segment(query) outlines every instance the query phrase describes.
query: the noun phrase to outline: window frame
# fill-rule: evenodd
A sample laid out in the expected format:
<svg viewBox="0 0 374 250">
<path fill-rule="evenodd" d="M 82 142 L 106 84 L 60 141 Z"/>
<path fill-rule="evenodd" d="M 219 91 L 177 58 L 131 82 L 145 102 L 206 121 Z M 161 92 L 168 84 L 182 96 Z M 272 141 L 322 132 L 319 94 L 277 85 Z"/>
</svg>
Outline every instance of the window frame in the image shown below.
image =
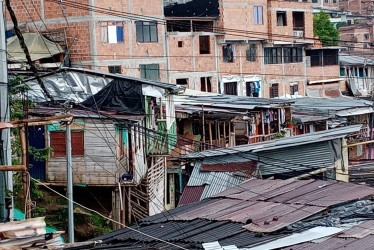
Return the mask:
<svg viewBox="0 0 374 250">
<path fill-rule="evenodd" d="M 279 97 L 279 83 L 275 83 L 270 85 L 269 94 L 270 98 L 274 98 Z"/>
<path fill-rule="evenodd" d="M 212 83 L 211 78 L 213 77 L 209 77 L 209 76 L 207 77 L 200 77 L 200 91 L 205 92 L 212 92 Z"/>
<path fill-rule="evenodd" d="M 254 24 L 257 25 L 262 25 L 264 24 L 263 19 L 263 6 L 254 6 L 253 13 L 254 11 Z"/>
<path fill-rule="evenodd" d="M 50 146 L 53 150 L 53 156 L 51 157 L 66 157 L 66 131 L 49 131 Z M 78 130 L 80 131 L 73 131 L 75 130 L 71 131 L 71 140 L 72 156 L 75 157 L 83 157 L 85 154 L 85 146 L 84 135 L 84 131 Z M 64 143 L 57 143 L 57 139 L 61 139 Z M 80 140 L 81 144 L 78 144 L 74 143 L 78 140 Z M 60 149 L 56 148 L 60 146 Z"/>
<path fill-rule="evenodd" d="M 199 53 L 202 54 L 209 54 L 211 53 L 210 44 L 210 36 L 206 35 L 202 35 L 204 36 L 199 36 Z"/>
<path fill-rule="evenodd" d="M 250 44 L 247 46 L 246 55 L 246 61 L 251 62 L 256 62 L 257 60 L 257 45 L 253 43 L 254 44 Z"/>
<path fill-rule="evenodd" d="M 121 74 L 121 66 L 119 65 L 110 65 L 112 66 L 108 66 L 108 72 L 112 74 Z"/>
<path fill-rule="evenodd" d="M 298 94 L 299 90 L 299 87 L 298 89 L 299 85 L 297 84 L 293 84 L 291 85 L 290 86 L 290 95 L 295 95 L 296 91 Z"/>
<path fill-rule="evenodd" d="M 235 55 L 235 45 L 231 43 L 227 44 L 223 44 L 222 47 L 222 52 L 223 62 L 228 63 L 233 63 L 236 56 Z"/>
<path fill-rule="evenodd" d="M 282 62 L 283 55 L 283 51 L 282 47 L 268 47 L 264 48 L 264 64 L 281 64 Z"/>
<path fill-rule="evenodd" d="M 284 63 L 296 63 L 303 62 L 303 51 L 301 46 L 299 47 L 284 47 L 283 50 L 283 57 Z"/>
<path fill-rule="evenodd" d="M 143 43 L 157 43 L 158 41 L 158 29 L 157 22 L 155 21 L 137 21 L 135 22 L 136 30 L 136 42 Z"/>
<path fill-rule="evenodd" d="M 278 11 L 276 12 L 277 22 L 277 26 L 281 27 L 286 26 L 287 26 L 287 12 L 285 11 Z M 277 19 L 281 16 L 285 16 L 284 17 L 282 25 L 279 24 L 279 20 Z"/>
<path fill-rule="evenodd" d="M 140 64 L 139 66 L 140 70 L 141 78 L 148 80 L 159 81 L 160 79 L 160 66 L 159 64 Z M 151 68 L 151 67 L 155 67 L 157 65 L 157 79 L 152 77 L 148 77 L 147 71 L 154 70 L 156 70 Z"/>
<path fill-rule="evenodd" d="M 100 22 L 100 39 L 101 43 L 113 44 L 124 43 L 124 22 Z M 115 27 L 116 31 L 115 39 L 113 38 L 114 40 L 110 39 L 110 30 L 109 32 L 110 27 Z M 121 34 L 120 36 L 118 35 Z"/>
</svg>

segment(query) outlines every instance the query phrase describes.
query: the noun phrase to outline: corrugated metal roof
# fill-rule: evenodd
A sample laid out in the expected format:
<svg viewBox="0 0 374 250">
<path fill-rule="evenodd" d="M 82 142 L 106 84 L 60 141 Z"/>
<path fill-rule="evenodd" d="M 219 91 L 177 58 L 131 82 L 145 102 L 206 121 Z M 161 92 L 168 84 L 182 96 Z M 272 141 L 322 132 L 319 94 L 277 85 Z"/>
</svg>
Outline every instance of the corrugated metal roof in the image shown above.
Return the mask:
<svg viewBox="0 0 374 250">
<path fill-rule="evenodd" d="M 183 191 L 182 197 L 181 198 L 178 204 L 178 206 L 182 206 L 183 205 L 195 202 L 200 201 L 201 197 L 202 194 L 205 188 L 205 186 L 186 186 Z"/>
<path fill-rule="evenodd" d="M 344 111 L 348 112 L 350 110 L 354 110 L 359 108 L 364 112 L 363 110 L 367 109 L 367 112 L 370 112 L 372 106 L 372 102 L 365 100 L 361 99 L 342 96 L 343 97 L 325 98 L 317 98 L 307 97 L 292 99 L 296 103 L 292 104 L 292 109 L 294 113 L 306 115 L 311 114 L 314 116 L 326 116 L 331 118 L 335 118 L 338 111 Z"/>
<path fill-rule="evenodd" d="M 348 249 L 357 250 L 368 249 L 373 249 L 373 244 L 374 240 L 373 229 L 374 221 L 370 220 L 353 227 L 337 235 L 332 238 L 327 238 L 321 242 L 313 243 L 309 242 L 309 243 L 296 244 L 289 247 L 282 248 L 282 249 L 293 250 L 300 250 L 304 249 L 315 250 L 333 250 Z"/>
<path fill-rule="evenodd" d="M 343 138 L 349 134 L 357 132 L 361 130 L 361 125 L 356 125 L 352 126 L 349 126 L 327 130 L 312 133 L 289 137 L 282 138 L 282 139 L 266 141 L 262 142 L 228 148 L 213 150 L 208 150 L 200 152 L 180 156 L 177 158 L 181 160 L 192 159 L 202 159 L 210 157 L 214 157 L 230 155 L 244 155 L 240 158 L 249 158 L 249 160 L 254 160 L 258 159 L 257 155 L 252 153 L 256 153 L 282 149 L 283 148 L 288 148 L 293 147 L 296 149 L 295 153 L 299 148 L 295 146 L 311 144 L 317 144 L 324 141 L 330 141 L 339 138 Z M 216 161 L 219 158 L 215 158 Z"/>
<path fill-rule="evenodd" d="M 337 237 L 342 238 L 355 238 L 360 239 L 365 237 L 369 235 L 374 235 L 374 220 L 370 220 L 359 224 L 359 225 L 345 231 L 337 236 Z"/>
<path fill-rule="evenodd" d="M 309 180 L 305 181 L 275 180 L 265 180 L 251 179 L 220 194 L 216 195 L 215 201 L 204 206 L 189 209 L 182 213 L 178 213 L 178 218 L 186 220 L 200 218 L 211 220 L 226 220 L 240 222 L 246 224 L 245 228 L 256 232 L 272 232 L 324 210 L 330 206 L 360 199 L 374 194 L 374 188 L 348 183 L 333 181 L 329 181 Z"/>
<path fill-rule="evenodd" d="M 355 65 L 366 66 L 372 66 L 374 65 L 374 61 L 371 59 L 365 58 L 360 56 L 344 54 L 339 54 L 339 64 L 345 66 L 351 66 Z"/>
<path fill-rule="evenodd" d="M 157 238 L 185 246 L 189 249 L 202 248 L 202 243 L 218 241 L 221 246 L 228 245 L 235 245 L 239 247 L 251 247 L 286 236 L 284 232 L 278 230 L 326 210 L 331 206 L 335 206 L 359 199 L 368 194 L 374 194 L 374 188 L 347 183 L 332 181 L 319 181 L 311 180 L 303 181 L 265 180 L 251 179 L 216 196 L 216 197 L 185 205 L 142 220 L 133 228 Z M 142 242 L 144 247 L 170 247 L 164 243 L 160 243 L 155 239 L 138 233 L 127 228 L 99 237 L 93 240 L 103 240 L 105 244 L 121 244 L 128 246 Z M 354 238 L 333 238 L 320 244 L 304 243 L 299 246 L 318 246 L 317 250 L 326 249 L 340 249 L 343 241 L 358 249 L 369 249 L 369 237 L 371 241 L 370 248 L 374 239 L 371 235 L 373 224 L 367 225 L 371 232 L 353 231 L 347 231 L 350 236 L 362 237 L 362 243 L 356 243 Z M 294 249 L 303 249 L 296 245 Z M 253 232 L 262 232 L 259 234 Z"/>
</svg>

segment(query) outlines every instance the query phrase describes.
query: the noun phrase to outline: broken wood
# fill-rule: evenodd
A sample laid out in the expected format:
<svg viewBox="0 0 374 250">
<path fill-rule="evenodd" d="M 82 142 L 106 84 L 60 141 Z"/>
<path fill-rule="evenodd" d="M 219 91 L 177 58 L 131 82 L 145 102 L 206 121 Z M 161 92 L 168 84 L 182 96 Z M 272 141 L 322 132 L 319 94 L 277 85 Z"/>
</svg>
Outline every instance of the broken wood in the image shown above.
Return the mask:
<svg viewBox="0 0 374 250">
<path fill-rule="evenodd" d="M 24 165 L 0 165 L 0 171 L 26 171 L 26 166 Z"/>
</svg>

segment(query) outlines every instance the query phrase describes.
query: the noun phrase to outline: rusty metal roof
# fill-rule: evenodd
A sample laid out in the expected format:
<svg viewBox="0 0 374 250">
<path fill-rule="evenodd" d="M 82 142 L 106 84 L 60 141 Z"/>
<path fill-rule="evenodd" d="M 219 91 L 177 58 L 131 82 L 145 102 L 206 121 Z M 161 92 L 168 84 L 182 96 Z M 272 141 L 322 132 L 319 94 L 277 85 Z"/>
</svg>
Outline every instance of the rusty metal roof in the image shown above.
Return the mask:
<svg viewBox="0 0 374 250">
<path fill-rule="evenodd" d="M 374 188 L 355 184 L 332 181 L 320 181 L 310 180 L 302 181 L 280 180 L 268 180 L 250 179 L 213 197 L 182 206 L 144 219 L 134 228 L 156 237 L 185 246 L 189 249 L 201 248 L 202 243 L 218 241 L 221 245 L 225 244 L 251 248 L 290 234 L 292 230 L 289 226 L 308 218 L 314 221 L 312 216 L 322 215 L 328 210 L 330 215 L 336 209 L 353 204 L 357 200 L 374 194 Z M 348 230 L 340 236 L 336 236 L 321 243 L 305 243 L 296 245 L 291 249 L 339 249 L 347 244 L 354 247 L 345 249 L 371 249 L 374 238 L 374 222 L 368 222 L 356 226 L 361 228 Z M 115 246 L 121 244 L 128 246 L 143 239 L 143 244 L 148 247 L 162 246 L 152 238 L 134 233 L 126 228 L 100 237 L 93 240 L 103 240 L 104 244 Z M 367 219 L 367 212 L 359 218 Z M 280 230 L 288 227 L 289 230 Z M 367 210 L 370 206 L 362 208 Z"/>
<path fill-rule="evenodd" d="M 195 202 L 200 201 L 201 196 L 205 188 L 205 186 L 186 186 L 184 189 L 182 196 L 178 204 L 178 206 L 180 206 L 191 203 Z"/>
<path fill-rule="evenodd" d="M 178 214 L 179 218 L 185 220 L 198 219 L 196 218 L 221 221 L 226 220 L 243 223 L 243 228 L 256 232 L 273 232 L 324 210 L 331 206 L 360 199 L 374 194 L 374 188 L 348 183 L 333 181 L 310 180 L 302 181 L 280 180 L 266 180 L 252 179 L 245 182 L 216 195 L 213 202 L 195 209 L 193 208 Z"/>
</svg>

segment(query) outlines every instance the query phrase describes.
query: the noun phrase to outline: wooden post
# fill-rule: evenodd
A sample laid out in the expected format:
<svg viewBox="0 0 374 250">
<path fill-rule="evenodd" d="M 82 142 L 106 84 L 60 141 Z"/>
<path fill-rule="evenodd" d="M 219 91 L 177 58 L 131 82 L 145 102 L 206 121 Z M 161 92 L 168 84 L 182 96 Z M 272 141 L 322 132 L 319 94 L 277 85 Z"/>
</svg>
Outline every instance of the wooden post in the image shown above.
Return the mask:
<svg viewBox="0 0 374 250">
<path fill-rule="evenodd" d="M 31 197 L 29 187 L 30 177 L 28 171 L 28 159 L 27 161 L 28 155 L 28 143 L 27 139 L 26 126 L 23 126 L 19 128 L 20 139 L 21 149 L 22 154 L 21 159 L 22 165 L 26 165 L 26 172 L 22 172 L 23 188 L 23 193 L 25 201 L 25 218 L 27 219 L 31 218 L 31 206 L 30 201 L 31 203 Z"/>
<path fill-rule="evenodd" d="M 223 147 L 226 147 L 226 122 L 223 122 Z"/>
<path fill-rule="evenodd" d="M 209 134 L 210 148 L 212 144 L 212 125 L 210 121 L 209 124 Z"/>
<path fill-rule="evenodd" d="M 220 126 L 220 122 L 218 121 L 217 120 L 216 125 L 217 131 L 216 129 L 217 135 L 216 133 L 217 142 L 218 146 L 221 146 L 221 135 Z"/>
<path fill-rule="evenodd" d="M 281 127 L 280 124 L 281 126 L 280 121 L 280 109 L 277 109 L 278 117 L 278 133 L 280 133 L 281 129 Z"/>
<path fill-rule="evenodd" d="M 202 132 L 203 142 L 203 150 L 207 149 L 206 148 L 206 144 L 205 131 L 205 120 L 204 109 L 204 105 L 202 105 L 202 126 L 203 132 L 202 130 L 203 134 Z"/>
<path fill-rule="evenodd" d="M 263 141 L 265 141 L 265 131 L 264 121 L 263 117 L 264 119 L 263 115 L 263 111 L 261 111 L 261 123 L 262 127 Z"/>
<path fill-rule="evenodd" d="M 231 119 L 229 122 L 229 134 L 228 132 L 229 140 L 229 146 L 233 145 L 232 144 L 231 139 Z"/>
</svg>

